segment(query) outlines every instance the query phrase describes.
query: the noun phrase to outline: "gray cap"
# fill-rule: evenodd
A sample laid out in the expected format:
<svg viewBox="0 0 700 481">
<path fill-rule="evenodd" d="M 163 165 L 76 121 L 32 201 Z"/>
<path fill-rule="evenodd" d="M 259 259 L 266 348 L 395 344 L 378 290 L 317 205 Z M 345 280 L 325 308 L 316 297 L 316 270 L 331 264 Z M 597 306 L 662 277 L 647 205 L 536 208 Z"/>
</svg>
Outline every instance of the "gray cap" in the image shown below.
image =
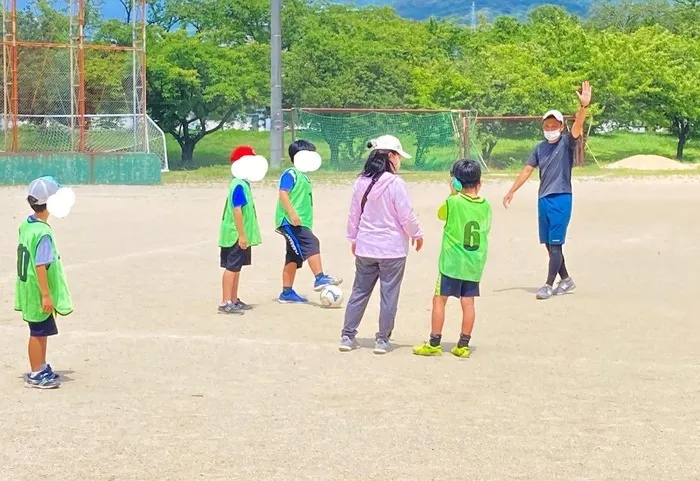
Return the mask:
<svg viewBox="0 0 700 481">
<path fill-rule="evenodd" d="M 51 196 L 57 193 L 61 186 L 56 179 L 50 176 L 45 176 L 36 179 L 29 184 L 27 192 L 27 196 L 33 197 L 37 200 L 36 205 L 42 205 L 46 204 Z"/>
</svg>

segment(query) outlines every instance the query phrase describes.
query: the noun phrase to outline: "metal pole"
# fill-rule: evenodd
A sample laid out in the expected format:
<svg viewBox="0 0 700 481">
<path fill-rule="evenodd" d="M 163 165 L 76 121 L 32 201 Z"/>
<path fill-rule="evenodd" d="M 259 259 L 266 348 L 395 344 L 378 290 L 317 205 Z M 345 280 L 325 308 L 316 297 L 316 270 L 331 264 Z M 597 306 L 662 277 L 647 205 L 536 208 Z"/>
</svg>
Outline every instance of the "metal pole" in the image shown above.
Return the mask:
<svg viewBox="0 0 700 481">
<path fill-rule="evenodd" d="M 11 59 L 12 63 L 11 70 L 12 81 L 11 102 L 12 130 L 12 143 L 11 152 L 19 152 L 18 118 L 19 112 L 18 69 L 18 65 L 17 26 L 17 11 L 16 0 L 12 0 L 11 5 Z"/>
<path fill-rule="evenodd" d="M 146 0 L 140 0 L 140 18 L 141 57 L 140 64 L 141 106 L 143 119 L 144 139 L 147 154 L 150 152 L 150 144 L 148 130 L 147 97 L 147 55 L 146 51 L 147 47 L 146 42 L 146 36 L 147 32 L 146 25 L 147 21 L 146 16 L 147 9 L 146 8 L 147 3 Z"/>
<path fill-rule="evenodd" d="M 85 0 L 78 0 L 78 91 L 78 113 L 79 135 L 79 152 L 83 153 L 87 151 L 86 116 L 85 67 L 84 44 L 85 12 Z"/>
<path fill-rule="evenodd" d="M 136 19 L 137 13 L 135 10 L 136 2 L 132 0 L 132 14 L 131 18 L 132 36 L 132 86 L 132 111 L 133 147 L 132 152 L 138 152 L 139 148 L 139 141 L 138 136 L 139 132 L 138 111 L 139 113 L 138 104 L 139 97 L 138 94 L 138 85 L 139 77 L 137 76 L 140 72 L 137 73 L 137 38 L 136 27 L 137 23 Z"/>
<path fill-rule="evenodd" d="M 471 135 L 470 124 L 471 118 L 468 112 L 464 114 L 465 122 L 465 158 L 471 158 Z"/>
<path fill-rule="evenodd" d="M 70 107 L 71 111 L 70 120 L 71 146 L 71 151 L 75 151 L 75 127 L 76 105 L 76 64 L 75 58 L 76 24 L 75 26 L 76 15 L 74 3 L 74 0 L 70 0 L 70 4 L 69 43 L 70 43 L 69 52 L 70 76 Z"/>
<path fill-rule="evenodd" d="M 291 137 L 293 143 L 297 140 L 296 135 L 296 111 L 297 110 L 294 109 L 290 110 L 290 123 Z"/>
<path fill-rule="evenodd" d="M 271 0 L 271 102 L 270 106 L 271 116 L 271 148 L 270 161 L 271 165 L 276 167 L 281 166 L 284 137 L 283 139 L 284 131 L 282 105 L 282 86 L 281 63 L 281 14 L 282 0 Z"/>
<path fill-rule="evenodd" d="M 7 150 L 7 136 L 9 124 L 8 109 L 8 97 L 7 93 L 8 89 L 7 54 L 7 36 L 6 1 L 2 0 L 2 20 L 3 24 L 2 29 L 2 37 L 3 43 L 2 47 L 3 51 L 3 109 L 3 124 L 2 126 L 4 134 L 3 145 L 2 151 Z"/>
</svg>

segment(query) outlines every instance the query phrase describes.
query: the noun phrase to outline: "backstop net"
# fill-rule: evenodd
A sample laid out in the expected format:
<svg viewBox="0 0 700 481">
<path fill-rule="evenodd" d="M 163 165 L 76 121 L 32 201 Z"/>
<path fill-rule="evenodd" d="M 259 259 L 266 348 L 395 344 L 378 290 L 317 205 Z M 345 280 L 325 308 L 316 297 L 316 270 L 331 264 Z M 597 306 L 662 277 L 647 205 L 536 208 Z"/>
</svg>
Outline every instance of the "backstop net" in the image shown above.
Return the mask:
<svg viewBox="0 0 700 481">
<path fill-rule="evenodd" d="M 325 168 L 339 170 L 359 170 L 368 156 L 367 142 L 380 135 L 391 134 L 399 138 L 404 149 L 414 157 L 401 163 L 403 169 L 429 171 L 447 171 L 455 160 L 468 157 L 479 162 L 484 170 L 497 169 L 520 169 L 536 145 L 543 140 L 540 116 L 478 116 L 476 111 L 464 110 L 446 111 L 410 110 L 401 111 L 389 110 L 315 109 L 288 110 L 286 120 L 287 129 L 293 138 L 304 138 L 315 143 L 325 161 Z M 583 165 L 583 144 L 579 143 L 576 153 L 576 165 Z M 573 117 L 567 115 L 567 124 L 569 128 Z"/>
<path fill-rule="evenodd" d="M 470 148 L 470 133 L 474 128 L 475 113 L 467 111 L 398 111 L 380 110 L 370 111 L 335 109 L 299 109 L 289 113 L 287 124 L 293 138 L 304 138 L 316 144 L 329 169 L 342 170 L 359 170 L 368 156 L 367 143 L 372 139 L 385 134 L 390 134 L 400 138 L 405 151 L 412 153 L 413 159 L 402 161 L 402 168 L 412 170 L 447 170 L 455 160 L 467 156 Z"/>
<path fill-rule="evenodd" d="M 169 170 L 164 132 L 146 114 L 145 72 L 145 18 L 146 0 L 133 0 L 133 13 L 130 32 L 126 35 L 107 35 L 90 23 L 94 15 L 87 0 L 54 0 L 49 10 L 46 5 L 39 4 L 19 10 L 16 0 L 1 0 L 3 8 L 3 67 L 1 88 L 3 96 L 0 148 L 5 153 L 36 153 L 71 152 L 93 154 L 124 153 L 153 153 L 161 159 L 161 170 Z"/>
</svg>

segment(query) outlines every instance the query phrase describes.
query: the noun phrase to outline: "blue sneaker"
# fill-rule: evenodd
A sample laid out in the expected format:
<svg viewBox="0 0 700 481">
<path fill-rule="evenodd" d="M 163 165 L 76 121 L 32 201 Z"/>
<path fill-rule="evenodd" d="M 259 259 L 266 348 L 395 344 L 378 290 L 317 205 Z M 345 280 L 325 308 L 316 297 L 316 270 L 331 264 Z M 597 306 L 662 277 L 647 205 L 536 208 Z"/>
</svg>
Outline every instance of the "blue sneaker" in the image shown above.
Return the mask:
<svg viewBox="0 0 700 481">
<path fill-rule="evenodd" d="M 282 304 L 301 304 L 308 303 L 308 299 L 305 298 L 299 295 L 293 290 L 286 294 L 283 291 L 278 298 L 278 302 Z"/>
<path fill-rule="evenodd" d="M 42 372 L 47 372 L 53 379 L 60 380 L 61 377 L 60 374 L 54 372 L 50 364 L 46 364 Z"/>
<path fill-rule="evenodd" d="M 318 292 L 322 291 L 326 287 L 332 285 L 338 285 L 342 284 L 343 280 L 342 278 L 335 278 L 328 275 L 324 275 L 324 276 L 316 280 L 314 284 L 314 290 Z"/>
<path fill-rule="evenodd" d="M 58 380 L 60 381 L 61 377 L 60 374 L 54 372 L 50 364 L 46 364 L 37 374 L 38 375 L 42 375 L 46 374 L 49 378 L 53 379 Z M 29 373 L 25 373 L 25 378 L 31 375 L 31 372 L 27 372 Z"/>
<path fill-rule="evenodd" d="M 40 372 L 33 375 L 30 372 L 25 378 L 25 387 L 31 388 L 42 389 L 54 389 L 59 387 L 61 383 L 59 379 L 55 378 L 53 374 L 45 370 Z"/>
</svg>

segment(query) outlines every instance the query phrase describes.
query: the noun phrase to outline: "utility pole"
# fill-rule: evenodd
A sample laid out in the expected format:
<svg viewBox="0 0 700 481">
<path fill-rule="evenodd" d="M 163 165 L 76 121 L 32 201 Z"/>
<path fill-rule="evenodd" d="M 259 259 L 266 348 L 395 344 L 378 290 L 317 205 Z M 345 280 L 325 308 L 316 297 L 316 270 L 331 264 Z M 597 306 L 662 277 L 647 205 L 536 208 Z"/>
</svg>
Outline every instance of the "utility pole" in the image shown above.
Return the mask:
<svg viewBox="0 0 700 481">
<path fill-rule="evenodd" d="M 477 22 L 476 9 L 475 0 L 472 1 L 471 14 L 471 26 L 474 31 L 477 29 Z"/>
<path fill-rule="evenodd" d="M 282 86 L 281 63 L 281 16 L 282 0 L 271 0 L 271 101 L 270 105 L 271 117 L 271 139 L 270 162 L 272 166 L 277 167 L 281 165 L 283 153 L 284 131 L 282 105 Z"/>
</svg>

